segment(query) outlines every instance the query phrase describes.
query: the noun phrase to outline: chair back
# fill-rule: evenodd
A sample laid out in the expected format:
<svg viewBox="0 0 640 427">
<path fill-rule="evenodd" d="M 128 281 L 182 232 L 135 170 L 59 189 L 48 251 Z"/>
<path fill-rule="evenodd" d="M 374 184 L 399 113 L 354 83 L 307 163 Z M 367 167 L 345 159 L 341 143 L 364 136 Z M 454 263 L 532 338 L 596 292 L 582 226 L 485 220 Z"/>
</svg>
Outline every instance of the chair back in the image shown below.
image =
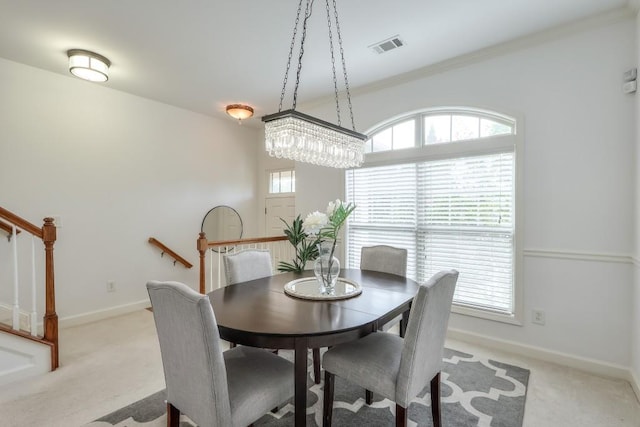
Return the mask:
<svg viewBox="0 0 640 427">
<path fill-rule="evenodd" d="M 227 284 L 233 284 L 246 281 L 254 280 L 259 278 L 271 276 L 273 272 L 270 253 L 268 249 L 247 249 L 231 254 L 225 254 L 223 258 L 224 262 L 225 275 L 227 280 Z"/>
<path fill-rule="evenodd" d="M 378 245 L 369 247 L 362 247 L 361 252 L 360 269 L 387 273 L 405 277 L 407 268 L 407 250 L 384 245 Z"/>
<path fill-rule="evenodd" d="M 147 284 L 160 345 L 167 392 L 167 401 L 200 426 L 231 425 L 231 414 L 225 365 L 216 320 L 208 296 L 196 292 L 182 283 L 152 281 Z"/>
<path fill-rule="evenodd" d="M 444 345 L 448 323 L 458 272 L 454 270 L 437 272 L 428 282 L 420 286 L 416 296 L 413 301 L 404 340 L 404 344 L 396 387 L 396 403 L 406 408 L 410 402 L 431 380 L 441 370 Z"/>
</svg>

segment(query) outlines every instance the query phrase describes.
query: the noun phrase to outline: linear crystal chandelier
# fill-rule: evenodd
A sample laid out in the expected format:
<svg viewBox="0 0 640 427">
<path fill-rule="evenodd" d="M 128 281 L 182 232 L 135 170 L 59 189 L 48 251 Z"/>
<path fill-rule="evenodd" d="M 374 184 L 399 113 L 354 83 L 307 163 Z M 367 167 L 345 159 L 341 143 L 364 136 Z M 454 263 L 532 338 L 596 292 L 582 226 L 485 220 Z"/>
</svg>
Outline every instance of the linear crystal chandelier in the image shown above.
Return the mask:
<svg viewBox="0 0 640 427">
<path fill-rule="evenodd" d="M 301 72 L 308 21 L 312 14 L 314 0 L 300 0 L 290 48 L 280 100 L 278 113 L 263 116 L 262 120 L 265 124 L 265 147 L 271 157 L 286 158 L 328 167 L 347 168 L 360 166 L 364 160 L 364 144 L 367 136 L 356 131 L 352 108 L 338 16 L 335 0 L 325 0 L 332 67 L 337 119 L 337 125 L 296 111 L 297 95 Z M 341 126 L 340 108 L 334 52 L 332 20 L 332 11 L 344 78 L 346 96 L 353 130 L 347 129 Z M 295 83 L 292 108 L 283 111 L 282 106 L 286 90 L 288 76 L 291 64 L 303 3 L 305 4 Z"/>
</svg>

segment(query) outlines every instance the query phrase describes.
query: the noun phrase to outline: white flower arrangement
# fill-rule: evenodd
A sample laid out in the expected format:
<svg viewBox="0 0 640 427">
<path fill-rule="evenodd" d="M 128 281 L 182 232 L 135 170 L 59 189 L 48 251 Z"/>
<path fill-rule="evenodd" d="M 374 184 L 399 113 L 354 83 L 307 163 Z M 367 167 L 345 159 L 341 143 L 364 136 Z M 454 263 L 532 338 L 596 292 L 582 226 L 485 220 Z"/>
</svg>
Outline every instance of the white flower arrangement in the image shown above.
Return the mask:
<svg viewBox="0 0 640 427">
<path fill-rule="evenodd" d="M 303 223 L 303 227 L 305 232 L 309 235 L 317 236 L 324 227 L 329 223 L 329 218 L 327 214 L 315 211 L 309 214 L 308 214 Z"/>
<path fill-rule="evenodd" d="M 317 236 L 324 240 L 331 239 L 335 241 L 341 228 L 344 224 L 348 216 L 352 213 L 356 206 L 352 203 L 346 203 L 338 199 L 328 203 L 326 210 L 326 214 L 318 211 L 308 214 L 303 223 L 303 227 L 306 233 L 310 235 Z"/>
<path fill-rule="evenodd" d="M 336 270 L 339 274 L 339 268 L 333 268 L 340 263 L 334 264 L 334 256 L 338 235 L 348 216 L 352 213 L 356 206 L 351 203 L 345 203 L 338 199 L 334 201 L 329 202 L 325 213 L 317 211 L 310 213 L 303 222 L 303 229 L 306 234 L 315 237 L 315 241 L 319 248 L 319 252 L 320 258 L 316 260 L 314 271 L 318 279 L 323 285 L 324 292 L 331 292 L 337 278 L 337 273 L 332 270 Z M 328 257 L 323 261 L 323 251 L 328 252 Z"/>
</svg>

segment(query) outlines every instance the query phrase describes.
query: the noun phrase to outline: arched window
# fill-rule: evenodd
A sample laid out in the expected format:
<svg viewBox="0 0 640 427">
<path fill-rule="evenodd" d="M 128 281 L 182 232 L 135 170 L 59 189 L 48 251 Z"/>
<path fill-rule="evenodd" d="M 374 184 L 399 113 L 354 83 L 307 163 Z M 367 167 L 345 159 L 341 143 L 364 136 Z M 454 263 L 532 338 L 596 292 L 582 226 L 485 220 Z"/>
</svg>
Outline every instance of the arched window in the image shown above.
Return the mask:
<svg viewBox="0 0 640 427">
<path fill-rule="evenodd" d="M 417 147 L 427 145 L 479 139 L 502 135 L 515 135 L 515 120 L 506 116 L 482 110 L 473 110 L 457 108 L 443 108 L 441 109 L 432 109 L 400 118 L 384 124 L 370 132 L 371 137 L 366 141 L 365 152 L 373 153 Z"/>
<path fill-rule="evenodd" d="M 454 300 L 454 311 L 518 323 L 519 291 L 516 287 L 517 241 L 516 237 L 517 139 L 515 119 L 497 113 L 467 108 L 442 108 L 427 110 L 394 119 L 374 129 L 368 142 L 368 153 L 363 167 L 346 171 L 346 199 L 358 205 L 349 222 L 346 241 L 348 267 L 359 267 L 361 246 L 384 244 L 406 248 L 409 253 L 408 276 L 423 283 L 439 270 L 453 268 L 460 272 Z"/>
</svg>

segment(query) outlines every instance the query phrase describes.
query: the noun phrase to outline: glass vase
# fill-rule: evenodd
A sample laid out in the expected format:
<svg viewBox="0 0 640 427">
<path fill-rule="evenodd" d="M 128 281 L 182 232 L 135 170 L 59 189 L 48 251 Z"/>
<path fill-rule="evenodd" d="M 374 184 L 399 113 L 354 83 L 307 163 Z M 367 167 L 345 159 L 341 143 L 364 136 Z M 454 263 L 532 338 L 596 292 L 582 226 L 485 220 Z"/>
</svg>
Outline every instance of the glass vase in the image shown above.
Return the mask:
<svg viewBox="0 0 640 427">
<path fill-rule="evenodd" d="M 333 295 L 335 292 L 335 285 L 340 272 L 340 265 L 339 261 L 334 255 L 336 247 L 336 240 L 331 240 L 329 241 L 321 241 L 318 245 L 319 256 L 316 259 L 314 263 L 314 273 L 319 285 L 321 294 L 326 295 Z"/>
</svg>

